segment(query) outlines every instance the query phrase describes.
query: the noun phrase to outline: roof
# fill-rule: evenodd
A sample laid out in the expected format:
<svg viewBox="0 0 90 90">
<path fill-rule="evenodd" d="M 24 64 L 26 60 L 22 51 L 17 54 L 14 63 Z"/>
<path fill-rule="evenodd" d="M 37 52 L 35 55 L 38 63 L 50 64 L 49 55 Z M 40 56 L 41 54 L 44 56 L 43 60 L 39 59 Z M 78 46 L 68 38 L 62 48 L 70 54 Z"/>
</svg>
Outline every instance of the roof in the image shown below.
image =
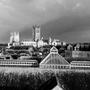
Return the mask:
<svg viewBox="0 0 90 90">
<path fill-rule="evenodd" d="M 29 63 L 35 63 L 36 62 L 37 64 L 37 60 L 0 60 L 0 64 L 3 63 L 4 64 L 5 63 L 9 63 L 7 64 L 12 63 L 23 63 L 23 64 L 28 62 Z"/>
<path fill-rule="evenodd" d="M 58 85 L 51 90 L 62 90 Z"/>
<path fill-rule="evenodd" d="M 80 63 L 85 64 L 89 64 L 90 66 L 90 61 L 72 61 L 71 64 L 82 64 Z"/>
<path fill-rule="evenodd" d="M 65 65 L 69 64 L 64 58 L 63 56 L 62 58 L 62 56 L 58 54 L 58 51 L 56 47 L 52 47 L 50 51 L 50 52 L 40 64 L 40 65 L 45 64 L 64 64 L 62 65 L 66 64 Z"/>
<path fill-rule="evenodd" d="M 50 50 L 51 53 L 58 53 L 58 49 L 57 48 L 53 46 Z"/>
</svg>

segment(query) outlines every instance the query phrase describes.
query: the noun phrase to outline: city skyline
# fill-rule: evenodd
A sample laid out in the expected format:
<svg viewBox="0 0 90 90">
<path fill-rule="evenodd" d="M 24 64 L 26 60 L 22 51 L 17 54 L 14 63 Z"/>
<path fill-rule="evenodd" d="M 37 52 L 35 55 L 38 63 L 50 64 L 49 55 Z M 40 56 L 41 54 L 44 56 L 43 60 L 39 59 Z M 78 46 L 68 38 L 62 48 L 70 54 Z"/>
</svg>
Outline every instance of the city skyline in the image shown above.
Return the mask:
<svg viewBox="0 0 90 90">
<path fill-rule="evenodd" d="M 90 10 L 90 1 L 88 0 L 67 0 L 69 1 L 63 0 L 27 0 L 0 0 L 0 31 L 1 29 L 0 36 L 0 42 L 5 42 L 9 41 L 9 33 L 15 31 L 17 32 L 18 30 L 21 34 L 22 38 L 31 38 L 32 36 L 32 26 L 36 24 L 40 24 L 43 36 L 47 38 L 47 37 L 51 36 L 53 38 L 57 38 L 61 40 L 61 41 L 78 42 L 89 42 L 90 40 Z"/>
</svg>

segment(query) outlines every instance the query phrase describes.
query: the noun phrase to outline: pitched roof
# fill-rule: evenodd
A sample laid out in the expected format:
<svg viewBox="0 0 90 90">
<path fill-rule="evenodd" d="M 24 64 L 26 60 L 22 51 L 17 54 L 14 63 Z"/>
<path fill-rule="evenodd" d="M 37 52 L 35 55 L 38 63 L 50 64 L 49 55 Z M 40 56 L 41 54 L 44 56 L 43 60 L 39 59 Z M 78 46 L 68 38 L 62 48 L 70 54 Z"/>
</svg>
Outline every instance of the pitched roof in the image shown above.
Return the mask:
<svg viewBox="0 0 90 90">
<path fill-rule="evenodd" d="M 53 46 L 50 50 L 50 53 L 58 53 L 58 49 L 57 48 Z"/>
<path fill-rule="evenodd" d="M 63 56 L 62 58 L 62 56 L 58 54 L 58 49 L 57 51 L 56 47 L 52 47 L 50 51 L 50 52 L 46 57 L 40 64 L 40 65 L 45 64 L 64 64 L 62 65 L 66 64 L 65 65 L 69 64 L 64 58 Z"/>
<path fill-rule="evenodd" d="M 90 61 L 73 61 L 69 64 L 76 64 L 85 65 L 89 65 L 90 67 Z"/>
<path fill-rule="evenodd" d="M 62 90 L 58 85 L 51 90 Z"/>
</svg>

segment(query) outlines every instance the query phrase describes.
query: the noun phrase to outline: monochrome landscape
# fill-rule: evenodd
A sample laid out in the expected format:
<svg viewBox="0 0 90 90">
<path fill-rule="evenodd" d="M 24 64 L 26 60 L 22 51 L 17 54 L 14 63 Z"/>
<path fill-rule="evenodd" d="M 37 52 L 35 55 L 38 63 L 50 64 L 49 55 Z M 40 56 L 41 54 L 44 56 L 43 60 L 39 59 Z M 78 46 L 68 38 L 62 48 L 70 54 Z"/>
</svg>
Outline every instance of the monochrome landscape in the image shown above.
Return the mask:
<svg viewBox="0 0 90 90">
<path fill-rule="evenodd" d="M 22 89 L 31 90 L 90 90 L 90 1 L 88 0 L 0 0 L 0 90 L 24 90 Z"/>
</svg>

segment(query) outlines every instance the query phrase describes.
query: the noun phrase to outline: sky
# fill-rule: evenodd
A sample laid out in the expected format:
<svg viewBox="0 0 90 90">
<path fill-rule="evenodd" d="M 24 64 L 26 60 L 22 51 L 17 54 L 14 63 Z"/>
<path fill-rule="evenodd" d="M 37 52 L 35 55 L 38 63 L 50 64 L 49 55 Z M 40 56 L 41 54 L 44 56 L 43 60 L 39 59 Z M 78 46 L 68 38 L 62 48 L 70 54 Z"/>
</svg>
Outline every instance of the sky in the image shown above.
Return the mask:
<svg viewBox="0 0 90 90">
<path fill-rule="evenodd" d="M 52 38 L 56 38 L 62 40 L 60 41 L 77 42 L 90 42 L 90 0 L 0 0 L 0 42 L 5 42 L 9 41 L 10 33 L 15 31 L 20 33 L 22 39 L 28 39 L 32 37 L 32 26 L 36 24 L 38 24 L 41 26 L 42 36 L 46 38 L 51 36 Z"/>
</svg>

